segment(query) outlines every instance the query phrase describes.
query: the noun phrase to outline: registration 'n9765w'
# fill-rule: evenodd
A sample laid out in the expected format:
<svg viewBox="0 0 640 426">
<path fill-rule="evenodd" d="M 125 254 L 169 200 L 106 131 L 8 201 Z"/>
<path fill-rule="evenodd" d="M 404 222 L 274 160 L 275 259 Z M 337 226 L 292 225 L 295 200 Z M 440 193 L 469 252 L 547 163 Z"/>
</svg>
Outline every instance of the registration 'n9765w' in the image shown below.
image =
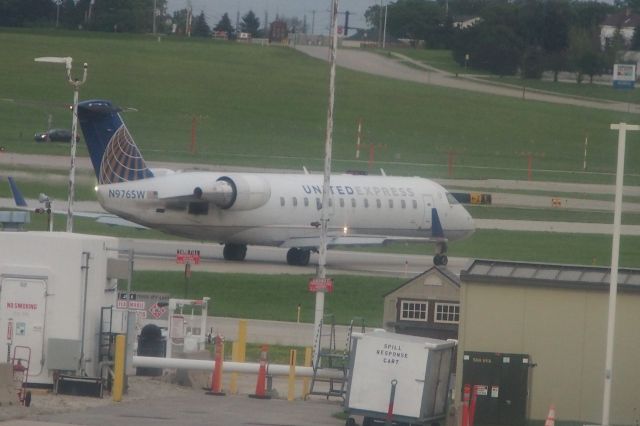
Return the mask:
<svg viewBox="0 0 640 426">
<path fill-rule="evenodd" d="M 108 189 L 108 198 L 127 199 L 144 199 L 146 194 L 146 190 L 134 190 L 112 189 Z"/>
</svg>

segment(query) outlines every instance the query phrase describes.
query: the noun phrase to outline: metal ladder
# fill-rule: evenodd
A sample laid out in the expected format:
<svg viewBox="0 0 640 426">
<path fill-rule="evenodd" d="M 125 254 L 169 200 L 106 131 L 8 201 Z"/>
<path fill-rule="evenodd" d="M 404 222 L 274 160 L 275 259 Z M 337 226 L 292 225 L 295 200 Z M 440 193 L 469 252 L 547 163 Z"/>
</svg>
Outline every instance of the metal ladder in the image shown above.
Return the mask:
<svg viewBox="0 0 640 426">
<path fill-rule="evenodd" d="M 100 367 L 100 376 L 104 379 L 105 387 L 110 390 L 111 388 L 111 374 L 105 372 L 104 370 L 111 367 L 110 366 L 113 361 L 113 354 L 114 336 L 112 332 L 113 312 L 113 306 L 101 307 L 100 326 L 98 360 Z"/>
<path fill-rule="evenodd" d="M 348 376 L 349 361 L 351 346 L 351 338 L 355 321 L 361 321 L 361 330 L 364 334 L 365 328 L 365 323 L 363 318 L 354 318 L 350 323 L 347 333 L 344 349 L 339 350 L 336 346 L 335 317 L 331 314 L 327 314 L 322 320 L 316 335 L 315 341 L 319 349 L 316 360 L 313 365 L 313 374 L 310 388 L 309 395 L 324 395 L 328 398 L 332 396 L 343 398 L 346 392 L 345 386 Z M 317 373 L 320 368 L 325 369 L 333 369 L 341 371 L 341 377 L 337 378 L 324 378 L 318 377 Z M 316 389 L 317 383 L 328 383 L 328 390 L 320 390 Z M 322 348 L 323 338 L 329 338 L 329 342 L 328 347 Z M 330 327 L 329 332 L 324 332 L 324 330 L 329 323 Z"/>
</svg>

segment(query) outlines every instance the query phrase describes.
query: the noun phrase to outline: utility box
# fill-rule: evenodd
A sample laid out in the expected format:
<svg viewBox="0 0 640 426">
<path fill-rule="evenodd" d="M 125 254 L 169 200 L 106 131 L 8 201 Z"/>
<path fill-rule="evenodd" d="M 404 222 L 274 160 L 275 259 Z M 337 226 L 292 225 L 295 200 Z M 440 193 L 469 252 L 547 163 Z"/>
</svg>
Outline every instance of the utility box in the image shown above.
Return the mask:
<svg viewBox="0 0 640 426">
<path fill-rule="evenodd" d="M 465 351 L 463 355 L 463 376 L 462 383 L 476 389 L 476 407 L 474 417 L 476 424 L 486 424 L 512 426 L 524 426 L 527 421 L 527 413 L 529 389 L 529 378 L 533 364 L 529 355 L 525 354 L 497 353 Z"/>
<path fill-rule="evenodd" d="M 365 416 L 365 424 L 370 424 L 377 420 L 386 420 L 392 405 L 391 421 L 404 423 L 435 422 L 446 418 L 453 353 L 456 342 L 398 334 L 378 330 L 365 334 L 354 333 L 350 363 L 345 409 L 351 414 Z"/>
<path fill-rule="evenodd" d="M 53 386 L 54 373 L 90 376 L 100 376 L 99 350 L 101 329 L 100 318 L 102 307 L 116 305 L 117 281 L 109 278 L 107 259 L 118 256 L 118 240 L 114 238 L 67 233 L 41 232 L 23 232 L 19 233 L 4 233 L 0 239 L 0 349 L 0 362 L 11 362 L 16 353 L 28 364 L 27 384 L 33 386 Z"/>
</svg>

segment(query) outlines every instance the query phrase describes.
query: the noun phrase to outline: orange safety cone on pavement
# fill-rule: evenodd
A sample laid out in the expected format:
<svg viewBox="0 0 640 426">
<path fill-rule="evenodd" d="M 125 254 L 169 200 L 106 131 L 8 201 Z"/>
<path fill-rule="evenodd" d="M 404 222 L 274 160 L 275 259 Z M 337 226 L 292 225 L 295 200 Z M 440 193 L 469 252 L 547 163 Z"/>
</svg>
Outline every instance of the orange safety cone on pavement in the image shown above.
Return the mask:
<svg viewBox="0 0 640 426">
<path fill-rule="evenodd" d="M 258 375 L 256 386 L 255 394 L 251 394 L 248 396 L 252 398 L 263 399 L 271 399 L 271 396 L 266 393 L 266 380 L 267 360 L 267 356 L 268 346 L 264 344 L 261 349 L 259 370 Z"/>
<path fill-rule="evenodd" d="M 223 359 L 223 340 L 221 336 L 217 335 L 214 339 L 215 351 L 215 363 L 213 372 L 212 377 L 211 389 L 205 393 L 208 395 L 223 396 L 226 394 L 222 390 L 222 381 Z"/>
<path fill-rule="evenodd" d="M 549 408 L 549 410 L 547 418 L 544 426 L 555 426 L 555 420 L 556 414 L 555 405 L 551 404 Z"/>
<path fill-rule="evenodd" d="M 461 426 L 469 426 L 469 406 L 471 391 L 471 385 L 465 384 L 463 390 L 462 413 Z"/>
</svg>

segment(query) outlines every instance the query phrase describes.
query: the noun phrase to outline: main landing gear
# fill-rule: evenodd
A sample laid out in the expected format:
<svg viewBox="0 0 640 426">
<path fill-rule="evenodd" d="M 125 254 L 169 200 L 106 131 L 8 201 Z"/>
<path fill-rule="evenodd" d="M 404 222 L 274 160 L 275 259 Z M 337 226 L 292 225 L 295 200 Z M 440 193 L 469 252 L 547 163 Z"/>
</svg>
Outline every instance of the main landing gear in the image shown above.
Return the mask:
<svg viewBox="0 0 640 426">
<path fill-rule="evenodd" d="M 287 262 L 289 265 L 300 266 L 306 266 L 309 264 L 310 256 L 310 249 L 290 248 L 287 253 Z"/>
<path fill-rule="evenodd" d="M 244 244 L 239 244 L 227 243 L 224 247 L 223 252 L 223 256 L 225 260 L 238 261 L 242 261 L 246 258 L 247 246 Z"/>
<path fill-rule="evenodd" d="M 445 242 L 441 243 L 437 243 L 436 246 L 436 253 L 433 259 L 433 264 L 436 266 L 446 266 L 448 263 L 448 258 L 446 254 L 447 250 L 447 246 Z"/>
</svg>

